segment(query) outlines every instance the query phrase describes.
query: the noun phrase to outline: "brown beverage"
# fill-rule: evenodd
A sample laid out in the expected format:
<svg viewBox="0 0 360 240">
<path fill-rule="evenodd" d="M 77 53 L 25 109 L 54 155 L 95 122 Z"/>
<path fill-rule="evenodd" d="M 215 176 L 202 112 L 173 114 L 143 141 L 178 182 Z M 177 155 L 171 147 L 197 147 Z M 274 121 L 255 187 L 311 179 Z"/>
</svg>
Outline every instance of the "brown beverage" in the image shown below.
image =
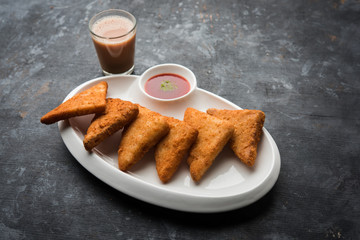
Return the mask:
<svg viewBox="0 0 360 240">
<path fill-rule="evenodd" d="M 133 71 L 134 65 L 135 44 L 136 32 L 136 20 L 133 21 L 126 17 L 113 14 L 114 15 L 108 14 L 90 23 L 90 30 L 92 34 L 92 39 L 104 74 L 129 74 Z"/>
</svg>

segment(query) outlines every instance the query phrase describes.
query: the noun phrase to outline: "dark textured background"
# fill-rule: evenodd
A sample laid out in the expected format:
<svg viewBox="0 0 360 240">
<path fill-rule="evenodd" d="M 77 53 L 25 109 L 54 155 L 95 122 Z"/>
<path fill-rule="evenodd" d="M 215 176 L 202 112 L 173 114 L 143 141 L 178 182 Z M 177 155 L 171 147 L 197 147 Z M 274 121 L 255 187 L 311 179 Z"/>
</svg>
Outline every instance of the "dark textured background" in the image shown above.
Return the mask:
<svg viewBox="0 0 360 240">
<path fill-rule="evenodd" d="M 188 1 L 180 2 L 135 0 L 131 1 L 54 1 L 0 0 L 0 7 L 0 122 L 0 239 L 359 239 L 360 235 L 360 130 L 360 0 L 338 0 Z M 129 197 L 104 184 L 78 164 L 63 143 L 56 125 L 45 126 L 39 123 L 40 117 L 59 104 L 70 91 L 83 82 L 102 75 L 87 28 L 88 21 L 95 13 L 110 8 L 120 8 L 132 12 L 138 20 L 135 74 L 139 75 L 153 65 L 170 62 L 185 65 L 195 72 L 200 87 L 219 95 L 244 108 L 262 109 L 267 115 L 265 126 L 277 142 L 282 158 L 281 173 L 275 186 L 265 197 L 248 207 L 220 214 L 192 214 L 163 209 Z"/>
</svg>

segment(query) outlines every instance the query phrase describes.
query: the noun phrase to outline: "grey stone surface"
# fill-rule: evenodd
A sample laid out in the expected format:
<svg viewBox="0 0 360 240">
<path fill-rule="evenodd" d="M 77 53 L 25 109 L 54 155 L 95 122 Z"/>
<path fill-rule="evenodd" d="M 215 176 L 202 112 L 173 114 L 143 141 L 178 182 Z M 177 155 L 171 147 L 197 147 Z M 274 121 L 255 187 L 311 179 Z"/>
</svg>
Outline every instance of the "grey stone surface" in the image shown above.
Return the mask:
<svg viewBox="0 0 360 240">
<path fill-rule="evenodd" d="M 107 1 L 79 1 L 1 0 L 0 5 L 0 101 L 0 239 L 358 239 L 360 235 L 360 135 L 360 17 L 360 2 L 355 0 L 310 1 L 243 1 Z M 70 91 L 83 82 L 102 75 L 86 25 L 93 14 L 108 8 L 120 8 L 132 12 L 138 20 L 135 74 L 139 75 L 153 65 L 170 62 L 185 65 L 195 72 L 200 87 L 219 95 L 244 108 L 263 110 L 267 116 L 265 126 L 277 142 L 282 158 L 281 173 L 275 186 L 266 196 L 248 207 L 220 214 L 192 214 L 163 209 L 129 197 L 111 188 L 86 171 L 71 155 L 62 141 L 56 125 L 44 126 L 39 121 L 41 116 L 59 104 Z"/>
</svg>

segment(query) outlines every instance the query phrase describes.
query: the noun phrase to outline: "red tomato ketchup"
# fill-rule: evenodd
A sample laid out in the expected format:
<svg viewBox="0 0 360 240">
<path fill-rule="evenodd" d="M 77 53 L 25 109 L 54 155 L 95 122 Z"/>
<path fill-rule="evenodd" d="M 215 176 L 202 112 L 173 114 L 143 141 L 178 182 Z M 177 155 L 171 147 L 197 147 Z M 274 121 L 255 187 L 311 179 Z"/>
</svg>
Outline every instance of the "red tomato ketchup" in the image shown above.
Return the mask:
<svg viewBox="0 0 360 240">
<path fill-rule="evenodd" d="M 190 84 L 187 79 L 179 75 L 170 73 L 165 73 L 163 74 L 155 75 L 146 81 L 145 86 L 145 91 L 150 95 L 157 98 L 165 99 L 169 99 L 181 97 L 190 91 Z"/>
</svg>

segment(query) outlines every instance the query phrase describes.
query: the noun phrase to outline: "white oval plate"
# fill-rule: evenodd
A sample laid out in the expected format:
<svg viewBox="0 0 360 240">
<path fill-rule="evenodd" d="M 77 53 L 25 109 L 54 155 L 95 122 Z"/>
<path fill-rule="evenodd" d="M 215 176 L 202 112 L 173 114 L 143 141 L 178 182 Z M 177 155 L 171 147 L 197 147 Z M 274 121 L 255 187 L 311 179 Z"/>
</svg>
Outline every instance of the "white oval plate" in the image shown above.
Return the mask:
<svg viewBox="0 0 360 240">
<path fill-rule="evenodd" d="M 169 183 L 163 184 L 158 178 L 155 166 L 155 162 L 152 150 L 127 173 L 118 170 L 117 150 L 121 137 L 121 130 L 108 138 L 90 153 L 85 150 L 82 141 L 93 115 L 88 115 L 59 122 L 59 129 L 64 142 L 68 149 L 82 166 L 105 183 L 126 194 L 152 204 L 172 209 L 190 212 L 222 212 L 246 206 L 256 201 L 266 194 L 274 186 L 280 171 L 280 155 L 275 142 L 267 130 L 263 128 L 263 135 L 258 147 L 258 153 L 255 166 L 250 168 L 241 163 L 227 145 L 218 156 L 199 184 L 195 184 L 191 179 L 187 165 L 184 161 Z M 107 81 L 109 86 L 107 97 L 118 98 L 140 104 L 166 116 L 171 116 L 182 120 L 186 108 L 191 107 L 205 112 L 208 108 L 231 109 L 242 109 L 223 98 L 202 89 L 197 88 L 191 95 L 175 102 L 160 102 L 149 98 L 142 93 L 138 86 L 138 76 L 109 76 L 94 79 L 84 83 L 77 87 L 66 97 L 64 101 L 101 81 Z"/>
</svg>

